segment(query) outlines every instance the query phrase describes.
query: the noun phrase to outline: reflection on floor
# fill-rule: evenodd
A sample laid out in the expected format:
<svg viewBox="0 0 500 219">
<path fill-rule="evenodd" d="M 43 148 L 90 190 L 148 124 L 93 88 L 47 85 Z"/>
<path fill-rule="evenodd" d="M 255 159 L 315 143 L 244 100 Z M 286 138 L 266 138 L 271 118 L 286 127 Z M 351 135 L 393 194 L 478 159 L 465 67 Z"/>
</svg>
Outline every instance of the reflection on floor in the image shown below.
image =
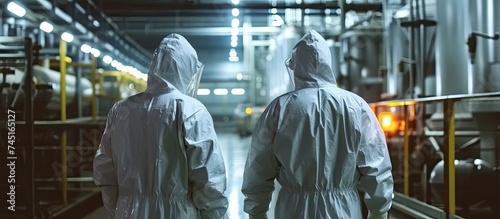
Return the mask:
<svg viewBox="0 0 500 219">
<path fill-rule="evenodd" d="M 228 195 L 229 201 L 228 215 L 230 219 L 243 219 L 248 218 L 247 214 L 243 210 L 243 203 L 244 197 L 241 191 L 241 187 L 243 179 L 243 173 L 249 146 L 250 144 L 250 137 L 242 138 L 238 137 L 238 135 L 231 133 L 218 133 L 221 149 L 225 159 L 227 175 L 227 190 L 226 194 Z M 276 188 L 277 188 L 273 194 L 273 198 L 271 203 L 270 210 L 268 213 L 268 218 L 274 218 L 274 205 L 276 200 L 276 196 L 279 190 L 279 185 L 276 181 Z"/>
</svg>

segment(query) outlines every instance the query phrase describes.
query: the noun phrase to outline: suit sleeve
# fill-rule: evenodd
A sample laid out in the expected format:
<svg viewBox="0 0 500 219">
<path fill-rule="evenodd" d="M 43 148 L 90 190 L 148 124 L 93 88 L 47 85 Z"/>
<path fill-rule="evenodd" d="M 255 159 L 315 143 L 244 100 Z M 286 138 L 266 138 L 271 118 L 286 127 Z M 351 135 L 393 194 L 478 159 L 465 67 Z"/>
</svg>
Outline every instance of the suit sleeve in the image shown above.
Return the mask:
<svg viewBox="0 0 500 219">
<path fill-rule="evenodd" d="M 184 124 L 185 132 L 185 138 L 188 163 L 188 178 L 192 185 L 193 191 L 192 198 L 201 215 L 201 218 L 225 218 L 228 205 L 228 200 L 224 193 L 226 189 L 226 175 L 224 159 L 220 150 L 211 115 L 208 112 L 204 107 L 185 120 Z"/>
<path fill-rule="evenodd" d="M 362 124 L 360 144 L 360 150 L 357 159 L 357 168 L 360 174 L 359 188 L 365 192 L 364 201 L 371 216 L 384 215 L 388 212 L 392 205 L 393 189 L 392 167 L 389 155 L 384 133 L 381 128 L 377 118 L 373 112 L 366 103 L 363 105 L 362 120 Z"/>
<path fill-rule="evenodd" d="M 115 210 L 118 197 L 118 186 L 117 179 L 116 170 L 115 166 L 113 162 L 111 146 L 111 138 L 113 134 L 113 123 L 115 116 L 115 105 L 108 114 L 106 125 L 102 138 L 95 156 L 93 162 L 93 175 L 95 184 L 101 189 L 103 203 L 109 218 L 114 218 Z"/>
<path fill-rule="evenodd" d="M 279 163 L 276 157 L 272 146 L 277 128 L 278 116 L 276 112 L 276 104 L 275 107 L 268 107 L 259 120 L 253 132 L 251 143 L 246 162 L 243 179 L 242 192 L 245 196 L 244 205 L 244 211 L 250 215 L 250 218 L 265 218 L 267 213 L 274 189 L 275 189 L 274 181 L 278 173 Z"/>
</svg>

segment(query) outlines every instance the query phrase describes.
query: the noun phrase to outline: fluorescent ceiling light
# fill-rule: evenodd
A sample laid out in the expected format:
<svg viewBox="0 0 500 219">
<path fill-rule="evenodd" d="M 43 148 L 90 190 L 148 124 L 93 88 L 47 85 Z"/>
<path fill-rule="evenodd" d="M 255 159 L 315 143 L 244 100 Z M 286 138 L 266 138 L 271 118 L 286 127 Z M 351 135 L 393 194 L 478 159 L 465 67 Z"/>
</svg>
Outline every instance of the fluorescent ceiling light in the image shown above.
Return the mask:
<svg viewBox="0 0 500 219">
<path fill-rule="evenodd" d="M 100 51 L 98 49 L 94 48 L 92 48 L 91 51 L 92 55 L 96 57 L 99 57 L 100 55 Z"/>
<path fill-rule="evenodd" d="M 80 49 L 81 49 L 82 52 L 86 53 L 90 53 L 92 49 L 91 46 L 87 45 L 88 44 L 83 44 Z"/>
<path fill-rule="evenodd" d="M 233 18 L 231 24 L 231 25 L 233 28 L 237 28 L 239 26 L 240 22 L 238 18 Z"/>
<path fill-rule="evenodd" d="M 232 3 L 236 5 L 239 4 L 240 0 L 231 0 Z"/>
<path fill-rule="evenodd" d="M 116 67 L 115 68 L 117 67 L 119 62 L 115 60 L 114 59 L 111 63 L 112 67 Z"/>
<path fill-rule="evenodd" d="M 52 32 L 54 28 L 53 25 L 47 22 L 43 21 L 40 25 L 41 26 L 39 26 L 41 30 L 48 33 Z"/>
<path fill-rule="evenodd" d="M 94 20 L 93 23 L 94 26 L 99 27 L 100 25 L 100 23 L 96 20 Z"/>
<path fill-rule="evenodd" d="M 230 57 L 236 57 L 237 55 L 237 51 L 236 53 L 235 49 L 231 49 L 229 53 Z"/>
<path fill-rule="evenodd" d="M 210 89 L 198 89 L 197 91 L 197 95 L 201 96 L 205 96 L 210 94 Z"/>
<path fill-rule="evenodd" d="M 239 38 L 235 35 L 232 35 L 231 37 L 231 41 L 237 41 L 238 39 Z"/>
<path fill-rule="evenodd" d="M 7 5 L 7 9 L 14 14 L 20 17 L 22 17 L 26 14 L 26 10 L 22 7 L 16 3 L 15 2 L 11 2 Z"/>
<path fill-rule="evenodd" d="M 272 14 L 277 14 L 277 9 L 276 8 L 272 8 L 271 11 Z"/>
<path fill-rule="evenodd" d="M 239 9 L 235 8 L 233 8 L 232 10 L 232 14 L 235 18 L 236 17 L 238 16 L 240 12 L 239 13 Z"/>
<path fill-rule="evenodd" d="M 214 94 L 217 95 L 226 95 L 228 94 L 228 90 L 226 89 L 222 89 L 218 88 L 220 89 L 214 89 Z"/>
<path fill-rule="evenodd" d="M 108 56 L 110 55 L 105 55 L 103 58 L 103 62 L 107 64 L 113 63 L 111 62 L 113 61 L 112 57 Z"/>
<path fill-rule="evenodd" d="M 231 46 L 233 47 L 237 47 L 238 44 L 237 41 L 231 41 Z"/>
<path fill-rule="evenodd" d="M 231 90 L 231 94 L 236 95 L 244 95 L 245 93 L 245 89 L 241 88 L 234 88 Z"/>
<path fill-rule="evenodd" d="M 61 39 L 62 39 L 67 42 L 72 42 L 74 40 L 74 36 L 71 34 L 67 32 L 65 32 L 61 35 Z"/>
</svg>

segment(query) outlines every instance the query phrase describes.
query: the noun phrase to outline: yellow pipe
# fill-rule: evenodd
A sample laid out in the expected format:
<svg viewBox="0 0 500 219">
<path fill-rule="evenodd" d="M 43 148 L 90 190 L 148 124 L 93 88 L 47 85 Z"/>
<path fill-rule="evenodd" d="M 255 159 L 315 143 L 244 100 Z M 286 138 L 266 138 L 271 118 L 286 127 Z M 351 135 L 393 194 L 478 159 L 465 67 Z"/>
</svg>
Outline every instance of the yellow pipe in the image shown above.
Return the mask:
<svg viewBox="0 0 500 219">
<path fill-rule="evenodd" d="M 446 148 L 445 152 L 444 161 L 444 170 L 445 178 L 444 176 L 445 194 L 445 210 L 449 217 L 449 214 L 455 214 L 455 150 L 455 119 L 454 100 L 445 100 L 444 103 L 444 147 Z"/>
<path fill-rule="evenodd" d="M 408 107 L 410 106 L 405 105 L 404 107 L 403 105 L 404 117 L 404 132 L 403 153 L 403 178 L 404 176 L 403 183 L 403 194 L 407 196 L 409 196 L 409 129 L 409 118 Z"/>
<path fill-rule="evenodd" d="M 67 49 L 65 40 L 60 40 L 60 46 L 59 50 L 60 54 L 60 91 L 61 123 L 66 121 L 66 70 L 66 51 Z M 62 185 L 63 201 L 64 205 L 67 205 L 67 159 L 67 140 L 66 131 L 63 131 L 61 138 L 61 151 L 62 173 Z"/>
<path fill-rule="evenodd" d="M 96 60 L 94 56 L 92 54 L 91 57 L 91 80 L 92 88 L 91 107 L 92 107 L 91 112 L 92 121 L 95 122 L 96 120 L 97 115 L 97 111 L 96 106 L 97 108 L 96 91 L 95 87 L 96 81 Z"/>
<path fill-rule="evenodd" d="M 99 75 L 99 91 L 101 96 L 105 95 L 104 82 L 104 77 L 106 76 L 105 73 L 103 73 Z"/>
<path fill-rule="evenodd" d="M 114 76 L 116 77 L 118 87 L 118 91 L 115 97 L 115 101 L 119 101 L 121 99 L 120 86 L 121 82 L 122 84 L 122 77 L 123 76 L 119 75 Z"/>
</svg>

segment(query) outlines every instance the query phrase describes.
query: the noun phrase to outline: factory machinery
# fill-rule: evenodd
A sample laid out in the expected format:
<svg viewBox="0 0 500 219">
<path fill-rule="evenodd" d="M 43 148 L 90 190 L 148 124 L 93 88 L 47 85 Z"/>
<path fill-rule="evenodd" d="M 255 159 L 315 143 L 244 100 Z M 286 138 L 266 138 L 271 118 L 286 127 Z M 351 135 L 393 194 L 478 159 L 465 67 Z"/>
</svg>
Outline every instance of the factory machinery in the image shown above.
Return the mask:
<svg viewBox="0 0 500 219">
<path fill-rule="evenodd" d="M 500 218 L 500 125 L 500 13 L 500 2 L 487 0 L 470 1 L 460 0 L 447 1 L 427 0 L 406 1 L 382 1 L 383 13 L 372 11 L 363 13 L 345 12 L 351 19 L 348 25 L 326 25 L 319 19 L 309 23 L 322 25 L 302 27 L 299 20 L 284 28 L 280 35 L 275 37 L 269 49 L 267 64 L 268 102 L 284 92 L 290 90 L 288 74 L 283 63 L 290 56 L 293 46 L 308 29 L 320 30 L 330 44 L 335 75 L 339 86 L 358 94 L 370 103 L 385 132 L 393 166 L 396 194 L 393 212 L 404 211 L 413 218 Z"/>
<path fill-rule="evenodd" d="M 63 39 L 55 44 L 59 49 L 42 47 L 30 37 L 4 36 L 0 38 L 0 65 L 2 77 L 0 102 L 2 127 L 0 136 L 2 148 L 0 162 L 8 165 L 1 170 L 4 180 L 0 184 L 1 191 L 7 191 L 8 202 L 2 202 L 0 214 L 4 218 L 68 218 L 79 217 L 102 205 L 100 192 L 94 185 L 92 175 L 92 161 L 105 125 L 105 115 L 113 103 L 123 98 L 144 90 L 146 86 L 145 78 L 123 71 L 105 71 L 100 69 L 95 57 L 90 54 L 84 54 L 78 50 L 67 50 L 71 47 Z"/>
</svg>

